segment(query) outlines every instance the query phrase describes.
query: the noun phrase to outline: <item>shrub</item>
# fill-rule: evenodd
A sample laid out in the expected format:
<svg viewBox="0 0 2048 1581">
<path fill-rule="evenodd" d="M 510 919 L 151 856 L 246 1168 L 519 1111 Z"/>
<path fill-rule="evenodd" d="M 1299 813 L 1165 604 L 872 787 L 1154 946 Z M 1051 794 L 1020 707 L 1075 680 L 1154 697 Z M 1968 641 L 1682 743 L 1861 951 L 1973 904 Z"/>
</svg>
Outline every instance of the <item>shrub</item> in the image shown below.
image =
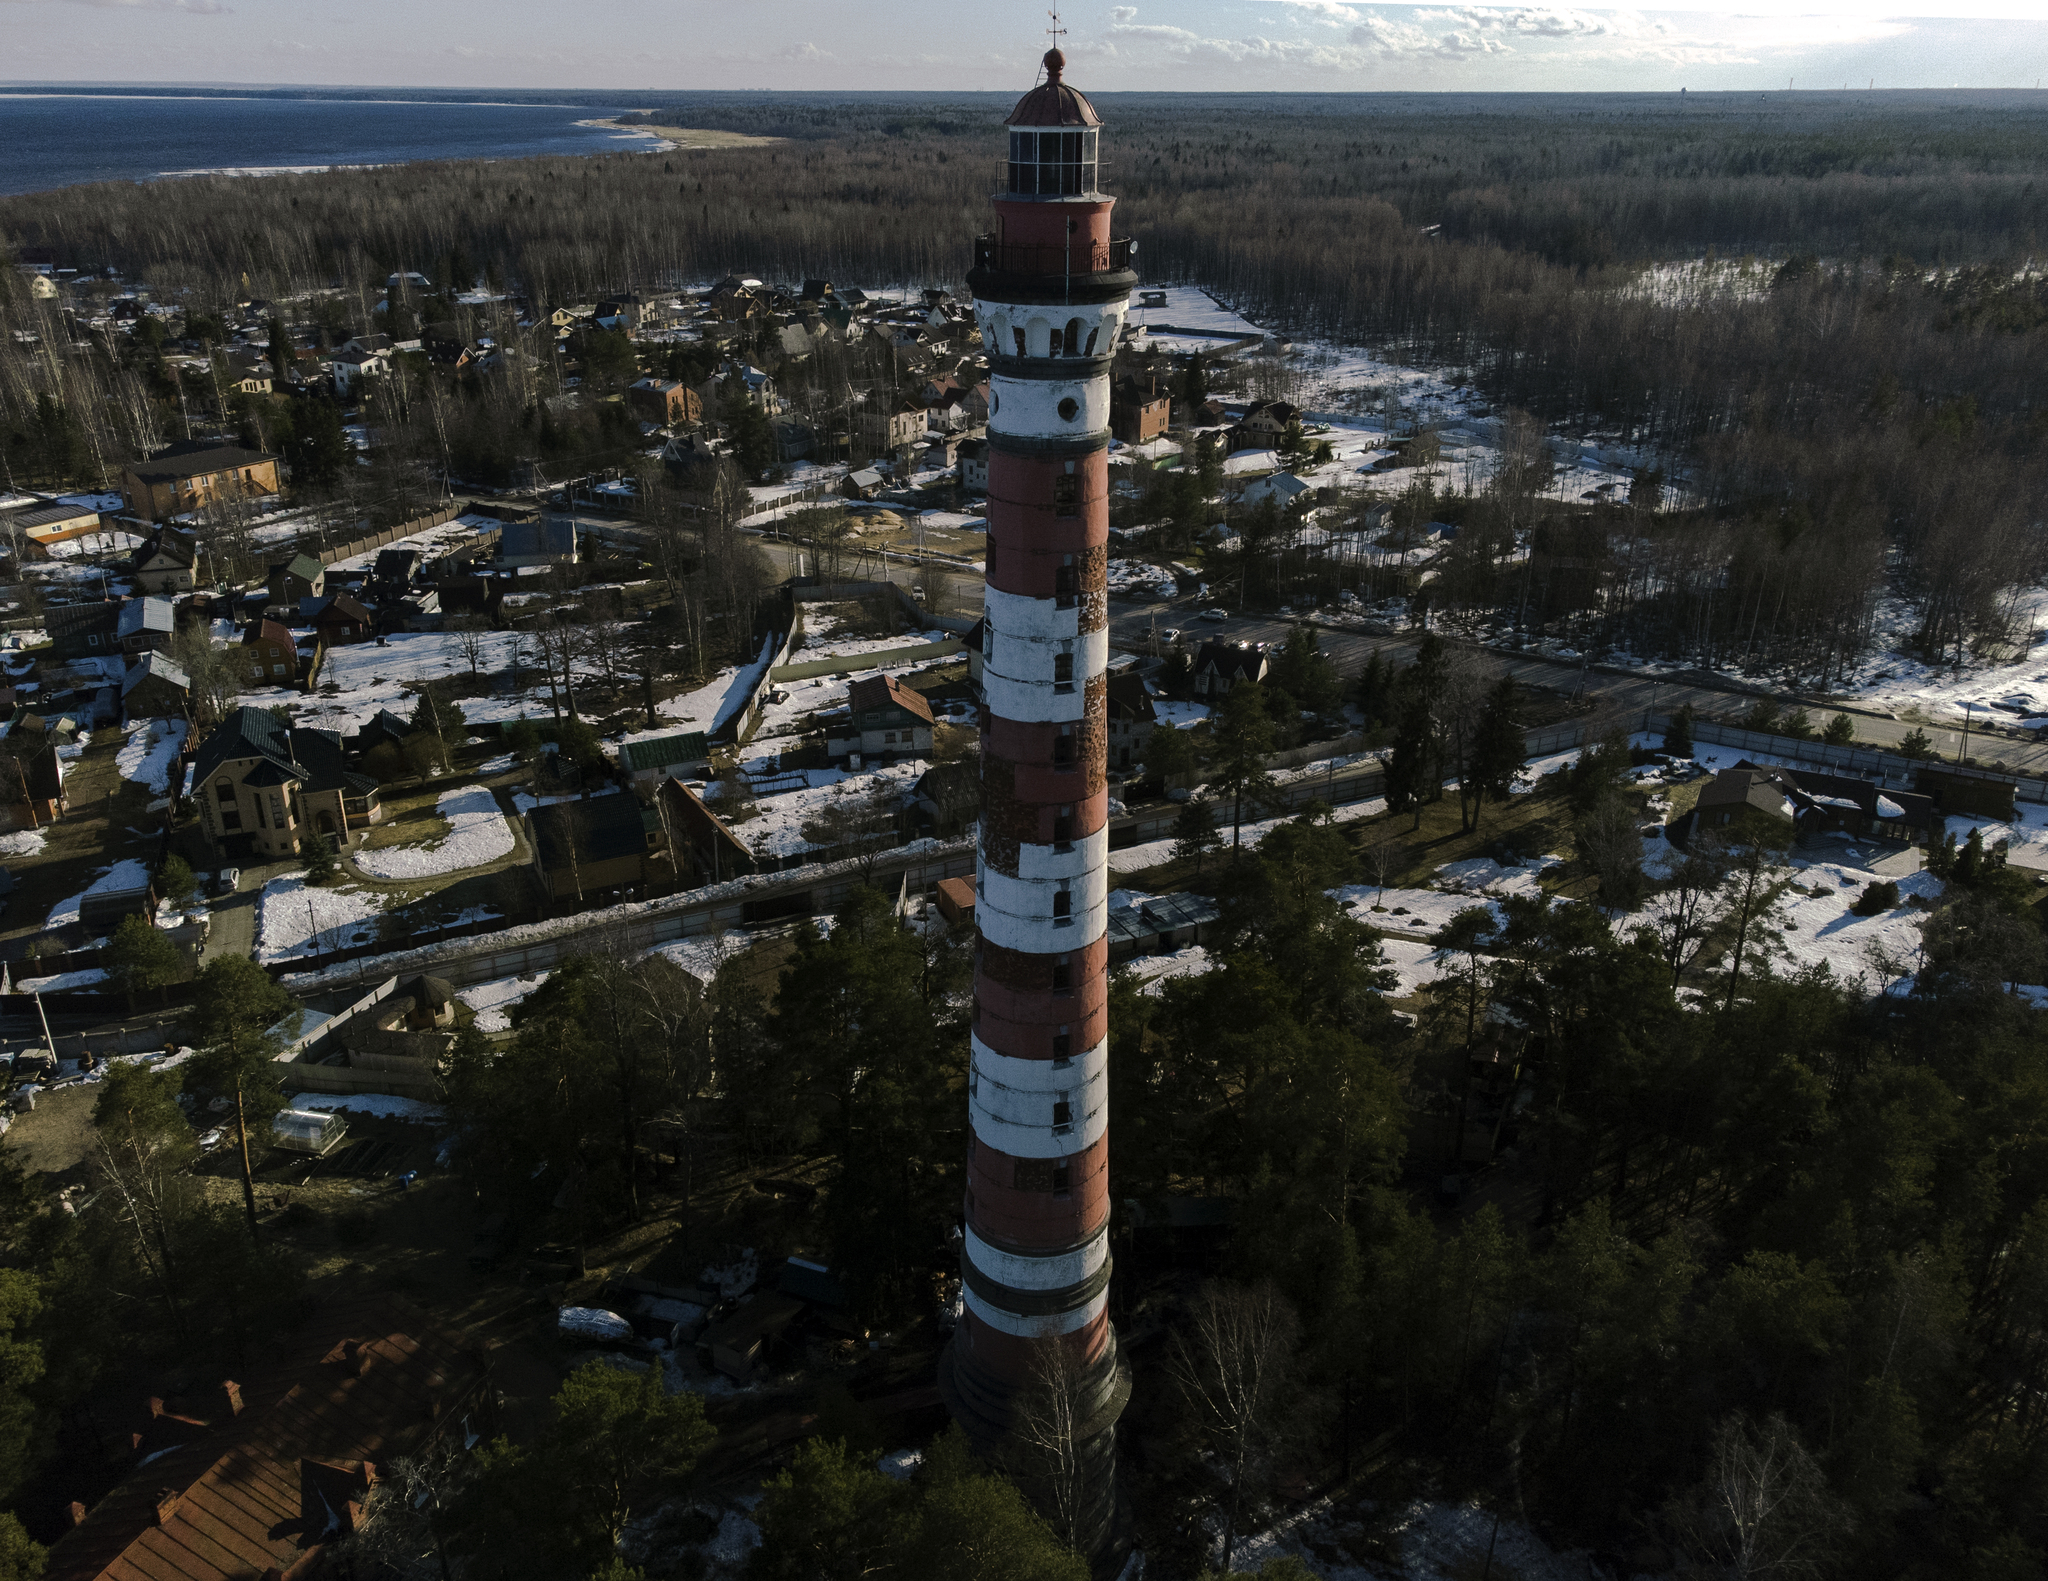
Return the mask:
<svg viewBox="0 0 2048 1581">
<path fill-rule="evenodd" d="M 1862 894 L 1852 905 L 1851 909 L 1854 914 L 1866 917 L 1878 916 L 1898 907 L 1900 900 L 1900 892 L 1897 883 L 1888 881 L 1882 882 L 1873 881 L 1866 886 Z"/>
</svg>

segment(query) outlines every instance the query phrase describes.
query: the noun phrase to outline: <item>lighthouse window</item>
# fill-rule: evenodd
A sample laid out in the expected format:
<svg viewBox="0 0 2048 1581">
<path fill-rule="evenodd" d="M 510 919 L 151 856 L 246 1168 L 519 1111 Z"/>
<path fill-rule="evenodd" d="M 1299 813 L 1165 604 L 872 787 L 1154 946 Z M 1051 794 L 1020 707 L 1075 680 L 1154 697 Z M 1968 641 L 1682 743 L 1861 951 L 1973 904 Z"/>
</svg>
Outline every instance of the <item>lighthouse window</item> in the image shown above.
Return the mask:
<svg viewBox="0 0 2048 1581">
<path fill-rule="evenodd" d="M 1072 897 L 1070 891 L 1063 889 L 1056 892 L 1053 897 L 1053 915 L 1056 925 L 1070 923 L 1072 919 Z"/>
<path fill-rule="evenodd" d="M 1064 335 L 1064 345 L 1065 355 L 1076 356 L 1081 354 L 1083 324 L 1079 318 L 1068 321 Z"/>
<path fill-rule="evenodd" d="M 1073 767 L 1074 749 L 1074 742 L 1068 726 L 1061 726 L 1062 733 L 1054 740 L 1053 764 L 1056 770 L 1069 770 Z"/>
<path fill-rule="evenodd" d="M 1055 476 L 1054 485 L 1055 517 L 1072 518 L 1078 516 L 1079 494 L 1079 479 L 1072 475 Z M 1071 564 L 1060 568 L 1064 576 L 1071 579 Z M 1059 590 L 1064 592 L 1073 590 L 1070 586 L 1062 585 Z"/>
<path fill-rule="evenodd" d="M 1062 954 L 1055 963 L 1052 974 L 1052 984 L 1053 992 L 1056 997 L 1064 997 L 1071 994 L 1071 973 L 1070 958 Z"/>
<path fill-rule="evenodd" d="M 1063 398 L 1058 404 L 1057 410 L 1063 420 L 1071 422 L 1077 417 L 1079 410 L 1079 404 L 1073 397 L 1069 396 Z"/>
<path fill-rule="evenodd" d="M 1025 329 L 1021 327 L 1014 327 L 1013 332 L 1016 355 L 1023 356 L 1027 354 Z"/>
<path fill-rule="evenodd" d="M 1070 1167 L 1065 1161 L 1061 1161 L 1051 1170 L 1051 1194 L 1057 1199 L 1065 1199 L 1070 1195 L 1071 1183 L 1071 1174 Z"/>
<path fill-rule="evenodd" d="M 1057 1099 L 1053 1106 L 1053 1123 L 1056 1130 L 1070 1127 L 1072 1123 L 1071 1108 L 1070 1102 L 1064 1099 Z"/>
<path fill-rule="evenodd" d="M 1069 653 L 1061 653 L 1054 656 L 1054 679 L 1056 691 L 1069 692 L 1073 691 L 1073 655 Z"/>
</svg>

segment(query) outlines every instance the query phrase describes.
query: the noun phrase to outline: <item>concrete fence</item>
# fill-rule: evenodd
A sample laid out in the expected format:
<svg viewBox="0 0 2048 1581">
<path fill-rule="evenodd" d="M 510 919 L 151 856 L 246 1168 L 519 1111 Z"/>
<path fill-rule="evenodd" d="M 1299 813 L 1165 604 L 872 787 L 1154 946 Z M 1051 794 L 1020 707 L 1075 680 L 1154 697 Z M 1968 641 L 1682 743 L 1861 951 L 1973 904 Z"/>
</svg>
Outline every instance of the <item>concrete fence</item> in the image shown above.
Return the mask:
<svg viewBox="0 0 2048 1581">
<path fill-rule="evenodd" d="M 295 550 L 316 556 L 323 565 L 330 565 L 447 523 L 461 514 L 462 506 L 450 502 L 426 514 L 387 528 L 379 529 L 337 545 L 325 546 L 301 540 Z"/>
<path fill-rule="evenodd" d="M 1989 786 L 2010 787 L 2016 800 L 2048 805 L 2048 780 L 1933 759 L 1919 760 L 1865 746 L 1836 746 L 1817 740 L 1759 732 L 1704 719 L 1695 719 L 1690 730 L 1694 741 L 1733 748 L 1747 754 L 1778 759 L 1877 781 L 1883 788 L 1911 788 L 1924 770 L 1955 779 L 1979 781 Z M 1641 729 L 1648 734 L 1661 734 L 1669 729 L 1669 715 L 1645 713 Z"/>
</svg>

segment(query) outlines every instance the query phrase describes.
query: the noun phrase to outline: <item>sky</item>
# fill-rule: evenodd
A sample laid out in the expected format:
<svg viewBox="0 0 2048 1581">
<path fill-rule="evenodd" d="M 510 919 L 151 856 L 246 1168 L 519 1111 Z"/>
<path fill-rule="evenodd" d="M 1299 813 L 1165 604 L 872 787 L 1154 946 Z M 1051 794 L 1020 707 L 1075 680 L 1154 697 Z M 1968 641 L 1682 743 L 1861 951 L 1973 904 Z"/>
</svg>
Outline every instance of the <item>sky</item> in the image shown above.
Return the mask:
<svg viewBox="0 0 2048 1581">
<path fill-rule="evenodd" d="M 623 98 L 656 89 L 1020 89 L 1029 85 L 1048 21 L 1040 7 L 1011 0 L 668 0 L 106 0 L 0 0 L 0 73 L 13 82 L 151 82 L 620 89 Z M 2031 88 L 2048 78 L 2048 0 L 1780 0 L 1689 0 L 1681 5 L 1390 4 L 1367 0 L 1177 0 L 1105 5 L 1086 0 L 1063 13 L 1069 81 L 1094 90 L 1259 91 L 1541 91 L 1902 88 Z"/>
</svg>

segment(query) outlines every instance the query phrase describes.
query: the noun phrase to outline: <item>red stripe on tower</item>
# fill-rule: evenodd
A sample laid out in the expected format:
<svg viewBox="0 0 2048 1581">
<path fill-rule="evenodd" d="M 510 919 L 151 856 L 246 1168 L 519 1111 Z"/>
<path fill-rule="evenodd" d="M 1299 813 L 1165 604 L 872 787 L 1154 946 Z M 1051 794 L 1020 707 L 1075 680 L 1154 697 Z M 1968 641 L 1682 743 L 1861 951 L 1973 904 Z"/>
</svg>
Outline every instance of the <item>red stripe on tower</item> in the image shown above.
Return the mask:
<svg viewBox="0 0 2048 1581">
<path fill-rule="evenodd" d="M 940 1367 L 946 1403 L 985 1455 L 1000 1452 L 1017 1398 L 1043 1370 L 1047 1345 L 1067 1348 L 1086 1492 L 1075 1538 L 1100 1570 L 1119 1561 L 1114 1429 L 1130 1389 L 1108 1317 L 1106 668 L 1108 656 L 1106 568 L 1111 357 L 1135 282 L 1129 241 L 1111 237 L 1112 199 L 1098 189 L 1100 119 L 1085 97 L 1062 81 L 1064 59 L 1056 48 L 1045 56 L 1046 79 L 1010 115 L 1009 149 L 995 196 L 996 230 L 978 239 L 969 284 L 990 365 L 989 479 L 975 993 L 962 1323 Z"/>
</svg>

